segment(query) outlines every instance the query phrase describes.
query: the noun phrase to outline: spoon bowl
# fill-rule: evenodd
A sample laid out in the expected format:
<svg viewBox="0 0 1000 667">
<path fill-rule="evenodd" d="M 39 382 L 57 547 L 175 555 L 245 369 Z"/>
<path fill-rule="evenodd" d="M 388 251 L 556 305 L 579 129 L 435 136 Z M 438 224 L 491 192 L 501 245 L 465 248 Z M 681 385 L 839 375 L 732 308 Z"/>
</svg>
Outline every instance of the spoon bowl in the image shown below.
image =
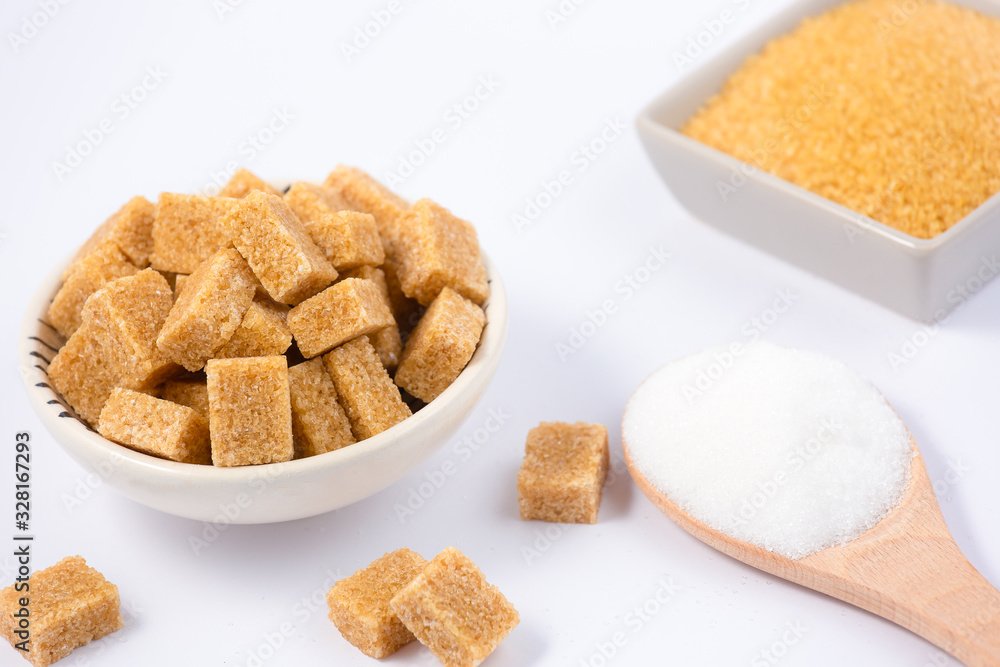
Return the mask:
<svg viewBox="0 0 1000 667">
<path fill-rule="evenodd" d="M 622 444 L 629 473 L 643 493 L 668 517 L 693 536 L 729 556 L 768 573 L 831 596 L 881 616 L 917 634 L 971 667 L 1000 666 L 1000 593 L 968 562 L 949 532 L 942 515 L 920 452 L 911 435 L 912 453 L 910 482 L 899 504 L 877 524 L 850 542 L 821 550 L 799 559 L 792 559 L 729 536 L 698 521 L 652 485 L 634 464 L 625 437 Z"/>
</svg>

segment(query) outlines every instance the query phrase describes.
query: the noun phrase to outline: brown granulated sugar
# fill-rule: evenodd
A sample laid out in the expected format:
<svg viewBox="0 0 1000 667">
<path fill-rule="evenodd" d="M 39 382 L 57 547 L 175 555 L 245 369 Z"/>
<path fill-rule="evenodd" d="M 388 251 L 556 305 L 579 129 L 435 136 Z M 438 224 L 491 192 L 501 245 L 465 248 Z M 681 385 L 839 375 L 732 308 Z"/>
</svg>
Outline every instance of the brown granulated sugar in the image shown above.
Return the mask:
<svg viewBox="0 0 1000 667">
<path fill-rule="evenodd" d="M 803 21 L 797 29 L 768 43 L 760 53 L 749 58 L 712 98 L 680 129 L 686 135 L 871 218 L 918 238 L 932 238 L 948 229 L 1000 190 L 1000 20 L 955 5 L 929 0 L 902 4 L 894 0 L 859 0 Z"/>
</svg>

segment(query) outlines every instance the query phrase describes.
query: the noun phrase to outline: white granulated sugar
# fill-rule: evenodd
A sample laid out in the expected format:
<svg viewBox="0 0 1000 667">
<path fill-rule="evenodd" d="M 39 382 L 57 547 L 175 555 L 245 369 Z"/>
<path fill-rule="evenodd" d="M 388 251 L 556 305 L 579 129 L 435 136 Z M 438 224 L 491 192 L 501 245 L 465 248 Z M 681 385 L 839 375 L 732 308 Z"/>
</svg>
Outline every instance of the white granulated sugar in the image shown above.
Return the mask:
<svg viewBox="0 0 1000 667">
<path fill-rule="evenodd" d="M 679 359 L 651 375 L 631 397 L 623 421 L 623 438 L 634 467 L 657 489 L 698 521 L 731 536 L 793 559 L 853 540 L 883 518 L 898 503 L 909 483 L 912 453 L 909 431 L 873 384 L 839 362 L 817 353 L 788 349 L 760 342 L 751 345 L 713 349 Z"/>
</svg>

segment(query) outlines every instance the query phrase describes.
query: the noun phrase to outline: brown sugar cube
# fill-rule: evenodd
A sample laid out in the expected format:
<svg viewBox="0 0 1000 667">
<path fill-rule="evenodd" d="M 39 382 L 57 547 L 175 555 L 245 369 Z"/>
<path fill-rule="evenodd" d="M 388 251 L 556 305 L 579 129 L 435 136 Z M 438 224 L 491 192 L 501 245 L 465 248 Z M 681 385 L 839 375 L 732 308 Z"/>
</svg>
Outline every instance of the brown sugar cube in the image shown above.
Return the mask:
<svg viewBox="0 0 1000 667">
<path fill-rule="evenodd" d="M 230 340 L 240 325 L 254 298 L 257 281 L 246 262 L 236 250 L 230 248 L 218 252 L 191 274 L 170 311 L 156 342 L 158 347 L 172 359 L 190 371 L 200 370 L 211 357 Z"/>
<path fill-rule="evenodd" d="M 155 206 L 144 197 L 136 196 L 131 199 L 105 221 L 80 248 L 73 262 L 64 274 L 64 279 L 68 276 L 76 262 L 90 254 L 93 250 L 107 242 L 113 243 L 121 250 L 132 264 L 139 268 L 144 268 L 149 265 L 152 248 L 152 227 L 155 216 Z"/>
<path fill-rule="evenodd" d="M 267 300 L 253 300 L 241 323 L 227 343 L 215 353 L 215 358 L 270 356 L 284 354 L 292 343 L 292 335 L 286 323 L 287 306 Z"/>
<path fill-rule="evenodd" d="M 354 436 L 360 441 L 378 434 L 411 416 L 411 410 L 402 400 L 399 390 L 392 381 L 366 336 L 361 336 L 335 349 L 323 357 L 326 368 L 335 385 L 339 400 L 348 416 Z"/>
<path fill-rule="evenodd" d="M 447 667 L 474 667 L 489 655 L 520 621 L 519 614 L 496 586 L 489 584 L 476 564 L 454 547 L 448 547 L 431 560 L 428 565 L 392 598 L 389 607 L 422 644 L 428 647 L 437 659 Z"/>
<path fill-rule="evenodd" d="M 0 591 L 0 631 L 13 647 L 28 649 L 21 654 L 35 667 L 45 667 L 71 654 L 74 650 L 124 627 L 124 622 L 120 610 L 120 596 L 117 586 L 107 581 L 101 573 L 88 565 L 81 556 L 68 557 L 49 567 L 32 573 L 26 583 L 15 584 Z"/>
<path fill-rule="evenodd" d="M 415 203 L 400 231 L 399 241 L 396 245 L 397 272 L 404 293 L 427 307 L 443 287 L 447 286 L 479 305 L 485 301 L 490 291 L 475 229 L 471 224 L 454 216 L 446 209 L 427 199 L 422 199 Z"/>
<path fill-rule="evenodd" d="M 291 460 L 294 452 L 287 362 L 284 356 L 212 359 L 206 365 L 209 402 L 209 414 L 212 462 L 215 466 L 227 467 L 273 463 Z"/>
<path fill-rule="evenodd" d="M 383 364 L 391 374 L 398 365 L 403 346 L 400 331 L 394 318 L 394 322 L 386 327 L 368 335 L 371 342 Z M 377 286 L 383 300 L 392 314 L 391 302 L 385 275 L 381 269 L 370 266 L 364 266 L 351 270 L 343 275 L 348 278 L 357 278 L 371 281 Z"/>
<path fill-rule="evenodd" d="M 401 224 L 409 208 L 408 203 L 362 170 L 340 164 L 328 176 L 323 185 L 346 204 L 348 209 L 370 214 L 374 217 L 386 254 L 392 257 Z"/>
<path fill-rule="evenodd" d="M 187 378 L 185 379 L 169 380 L 162 386 L 161 397 L 165 400 L 194 409 L 207 420 L 209 413 L 209 406 L 206 380 L 199 378 Z"/>
<path fill-rule="evenodd" d="M 337 272 L 309 236 L 302 224 L 280 197 L 253 190 L 219 222 L 231 241 L 245 258 L 271 298 L 281 303 L 296 304 L 321 291 L 336 279 Z"/>
<path fill-rule="evenodd" d="M 391 325 L 395 322 L 376 284 L 370 281 L 353 278 L 348 278 L 337 283 L 315 296 L 292 308 L 288 315 L 288 325 L 302 354 L 307 358 L 312 358 L 358 336 L 373 333 Z"/>
<path fill-rule="evenodd" d="M 384 555 L 348 577 L 337 582 L 326 595 L 329 609 L 329 617 L 346 640 L 370 657 L 378 659 L 389 656 L 414 639 L 413 635 L 390 609 L 390 600 L 427 566 L 427 561 L 420 555 L 404 547 Z"/>
<path fill-rule="evenodd" d="M 137 274 L 113 281 L 87 299 L 82 315 L 82 324 L 53 359 L 46 372 L 54 387 L 77 413 L 93 426 L 97 425 L 102 407 L 114 388 L 120 386 L 139 391 L 148 391 L 178 372 L 178 367 L 157 349 L 155 343 L 157 333 L 169 310 L 170 291 L 165 279 L 152 269 L 146 269 Z"/>
<path fill-rule="evenodd" d="M 137 273 L 139 268 L 132 264 L 116 244 L 109 242 L 100 245 L 85 256 L 71 265 L 71 269 L 66 275 L 47 312 L 47 321 L 65 337 L 70 337 L 80 325 L 83 306 L 88 297 L 112 280 Z"/>
<path fill-rule="evenodd" d="M 220 197 L 243 198 L 251 192 L 257 190 L 270 194 L 280 196 L 280 192 L 245 168 L 238 168 L 230 179 L 221 189 L 219 193 Z"/>
<path fill-rule="evenodd" d="M 331 203 L 327 190 L 308 183 L 299 182 L 292 185 L 284 197 L 284 201 L 301 221 L 309 234 L 338 272 L 366 265 L 379 266 L 385 258 L 382 244 L 374 217 L 366 213 L 338 209 L 339 203 Z"/>
<path fill-rule="evenodd" d="M 385 262 L 380 267 L 384 274 L 389 295 L 391 311 L 396 320 L 401 332 L 410 332 L 418 322 L 423 311 L 423 307 L 415 300 L 408 297 L 403 293 L 398 274 L 396 260 L 387 258 Z"/>
<path fill-rule="evenodd" d="M 186 274 L 174 274 L 174 299 L 176 300 L 179 296 L 183 288 L 190 276 Z"/>
<path fill-rule="evenodd" d="M 295 458 L 304 458 L 336 450 L 356 442 L 351 430 L 350 423 L 344 410 L 338 401 L 337 391 L 321 359 L 317 358 L 288 368 Z"/>
<path fill-rule="evenodd" d="M 98 430 L 102 436 L 135 450 L 158 457 L 180 462 L 196 464 L 211 464 L 211 452 L 208 421 L 194 409 L 119 387 L 114 390 L 105 404 L 100 415 Z"/>
<path fill-rule="evenodd" d="M 556 422 L 541 424 L 530 431 L 527 438 L 525 458 L 518 475 L 518 492 L 521 519 L 565 523 L 596 523 L 609 461 L 607 434 L 605 426 L 580 422 L 572 424 Z"/>
<path fill-rule="evenodd" d="M 199 265 L 221 250 L 231 246 L 228 238 L 218 224 L 218 219 L 230 211 L 240 200 L 234 198 L 166 193 L 162 193 L 159 198 L 152 230 L 153 250 L 150 261 L 153 268 L 163 271 L 186 274 L 192 274 Z"/>
<path fill-rule="evenodd" d="M 417 398 L 429 402 L 438 397 L 458 376 L 470 360 L 475 350 L 486 322 L 486 316 L 482 309 L 446 286 L 429 307 L 409 337 L 401 357 L 395 379 L 396 384 Z"/>
</svg>

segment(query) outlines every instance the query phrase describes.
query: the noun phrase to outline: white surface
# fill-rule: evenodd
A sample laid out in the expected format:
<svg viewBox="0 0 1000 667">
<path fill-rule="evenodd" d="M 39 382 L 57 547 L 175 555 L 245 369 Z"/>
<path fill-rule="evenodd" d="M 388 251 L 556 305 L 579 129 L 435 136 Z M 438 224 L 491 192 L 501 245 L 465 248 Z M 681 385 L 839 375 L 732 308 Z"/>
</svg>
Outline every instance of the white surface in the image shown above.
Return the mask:
<svg viewBox="0 0 1000 667">
<path fill-rule="evenodd" d="M 870 382 L 827 355 L 761 342 L 725 345 L 685 356 L 664 366 L 644 381 L 628 401 L 622 424 L 622 442 L 634 470 L 691 517 L 734 538 L 794 559 L 857 539 L 896 507 L 909 483 L 913 444 L 905 425 Z"/>
<path fill-rule="evenodd" d="M 357 4 L 244 2 L 220 20 L 209 0 L 167 3 L 69 3 L 16 54 L 5 36 L 38 9 L 38 0 L 3 3 L 0 66 L 4 203 L 0 270 L 5 286 L 3 439 L 7 442 L 0 543 L 13 534 L 13 434 L 27 428 L 33 435 L 35 566 L 79 552 L 119 586 L 127 607 L 128 629 L 73 655 L 65 665 L 199 664 L 243 666 L 270 641 L 281 646 L 263 665 L 375 665 L 341 639 L 326 617 L 321 597 L 334 579 L 403 544 L 429 556 L 452 544 L 471 556 L 519 609 L 523 621 L 485 665 L 597 665 L 616 637 L 622 645 L 608 664 L 952 665 L 934 647 L 882 619 L 765 575 L 712 551 L 663 517 L 627 479 L 617 474 L 607 488 L 598 525 L 566 527 L 519 521 L 514 483 L 527 430 L 541 420 L 592 420 L 609 426 L 616 470 L 623 471 L 618 428 L 625 400 L 643 377 L 670 359 L 715 344 L 758 337 L 829 354 L 869 377 L 900 413 L 922 449 L 950 528 L 972 562 L 995 584 L 1000 583 L 998 403 L 1000 399 L 1000 282 L 988 284 L 943 325 L 929 330 L 694 222 L 667 192 L 641 151 L 631 122 L 640 107 L 680 76 L 673 55 L 726 8 L 735 18 L 707 48 L 716 50 L 778 9 L 778 1 L 679 3 L 591 0 L 553 31 L 544 14 L 558 2 L 406 2 L 387 28 L 350 64 L 338 46 L 388 1 Z M 233 159 L 264 176 L 321 178 L 339 161 L 358 164 L 381 176 L 438 127 L 446 140 L 398 189 L 405 197 L 431 196 L 474 223 L 507 284 L 512 315 L 506 354 L 493 384 L 456 439 L 401 483 L 359 504 L 321 517 L 279 525 L 214 528 L 143 508 L 88 475 L 54 444 L 28 407 L 15 360 L 17 322 L 36 283 L 128 196 L 205 187 Z M 61 182 L 51 164 L 107 116 L 115 130 Z M 564 170 L 569 186 L 520 234 L 510 219 Z M 146 67 L 161 67 L 167 77 L 124 119 L 115 100 L 142 81 Z M 482 76 L 499 84 L 458 127 L 450 108 L 475 91 Z M 245 137 L 266 128 L 276 108 L 294 116 L 256 155 Z M 403 522 L 396 512 L 430 478 L 442 484 Z M 556 345 L 568 345 L 589 317 L 604 323 L 563 361 Z M 411 645 L 385 665 L 435 665 L 428 652 Z M 592 162 L 577 151 L 606 129 L 613 142 Z M 11 649 L 0 648 L 0 665 L 26 665 Z M 197 535 L 215 539 L 196 555 L 188 541 Z M 13 558 L 0 555 L 4 583 L 12 579 Z M 773 664 L 762 655 L 773 646 L 784 656 Z M 894 368 L 888 354 L 913 357 Z M 660 264 L 652 252 L 661 248 L 671 256 Z"/>
</svg>

